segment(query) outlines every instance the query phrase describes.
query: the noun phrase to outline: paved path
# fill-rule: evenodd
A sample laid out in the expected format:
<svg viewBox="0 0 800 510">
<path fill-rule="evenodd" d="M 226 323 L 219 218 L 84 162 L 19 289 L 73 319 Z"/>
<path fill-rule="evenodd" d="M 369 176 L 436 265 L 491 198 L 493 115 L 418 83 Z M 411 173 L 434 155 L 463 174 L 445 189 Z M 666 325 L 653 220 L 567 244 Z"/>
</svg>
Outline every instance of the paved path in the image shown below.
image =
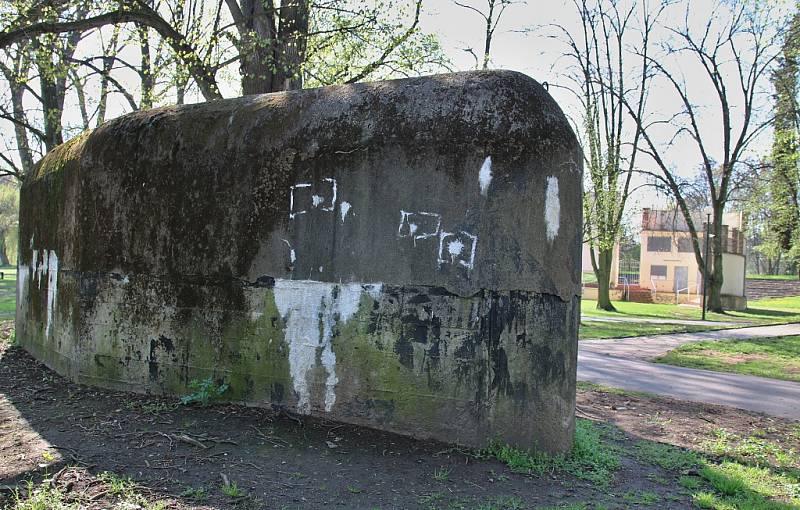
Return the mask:
<svg viewBox="0 0 800 510">
<path fill-rule="evenodd" d="M 697 325 L 698 326 L 713 326 L 730 327 L 738 324 L 745 325 L 750 324 L 746 322 L 735 322 L 691 320 L 681 319 L 666 319 L 635 317 L 614 317 L 592 316 L 581 316 L 581 322 L 596 322 L 619 323 L 634 323 L 657 324 Z"/>
<path fill-rule="evenodd" d="M 800 324 L 785 324 L 785 325 L 749 327 L 745 328 L 687 333 L 681 333 L 614 339 L 581 340 L 579 344 L 581 352 L 588 351 L 598 354 L 603 354 L 627 359 L 650 360 L 678 347 L 683 344 L 708 340 L 731 339 L 743 339 L 759 337 L 773 337 L 791 335 L 800 335 Z"/>
<path fill-rule="evenodd" d="M 800 324 L 789 324 L 697 333 L 690 333 L 612 340 L 585 340 L 579 342 L 578 369 L 578 379 L 607 386 L 668 396 L 684 400 L 725 405 L 792 419 L 800 419 L 800 383 L 657 364 L 646 361 L 685 343 L 717 339 L 764 337 L 800 334 Z"/>
</svg>

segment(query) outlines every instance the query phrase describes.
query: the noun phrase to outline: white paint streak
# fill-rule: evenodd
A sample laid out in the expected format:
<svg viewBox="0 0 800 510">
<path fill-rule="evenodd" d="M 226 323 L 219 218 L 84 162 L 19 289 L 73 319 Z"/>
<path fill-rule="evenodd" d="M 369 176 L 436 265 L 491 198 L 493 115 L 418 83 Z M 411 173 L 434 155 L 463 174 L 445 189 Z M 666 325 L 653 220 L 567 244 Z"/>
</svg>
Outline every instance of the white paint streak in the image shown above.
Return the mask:
<svg viewBox="0 0 800 510">
<path fill-rule="evenodd" d="M 323 203 L 324 199 L 323 197 L 316 194 L 312 196 L 312 203 L 313 207 L 317 207 L 321 204 Z"/>
<path fill-rule="evenodd" d="M 322 180 L 332 183 L 332 196 L 330 206 L 326 207 L 322 207 L 323 210 L 328 211 L 334 211 L 337 198 L 337 181 L 332 178 L 326 178 Z"/>
<path fill-rule="evenodd" d="M 321 350 L 320 361 L 327 374 L 324 407 L 326 411 L 331 411 L 336 399 L 335 388 L 338 381 L 335 370 L 336 358 L 331 345 L 334 327 L 337 322 L 345 323 L 354 316 L 358 310 L 362 294 L 366 292 L 374 299 L 378 297 L 382 288 L 380 284 L 364 285 L 358 283 L 348 284 L 339 284 L 306 280 L 296 280 L 276 279 L 274 290 L 276 306 L 285 323 L 285 338 L 289 345 L 289 363 L 294 388 L 298 396 L 298 411 L 307 414 L 311 411 L 310 390 L 307 378 L 316 366 L 317 352 Z"/>
<path fill-rule="evenodd" d="M 294 264 L 296 260 L 296 255 L 295 251 L 292 247 L 288 240 L 284 239 L 283 238 L 283 242 L 289 247 L 289 252 L 290 264 Z"/>
<path fill-rule="evenodd" d="M 491 168 L 492 163 L 491 156 L 487 156 L 482 165 L 479 172 L 479 181 L 480 191 L 482 195 L 486 196 L 493 176 Z"/>
<path fill-rule="evenodd" d="M 310 187 L 312 183 L 299 183 L 290 187 L 290 197 L 289 218 L 293 219 L 297 216 L 304 214 L 307 212 L 306 210 L 294 211 L 295 204 L 294 193 L 295 189 L 302 188 Z"/>
<path fill-rule="evenodd" d="M 559 186 L 557 177 L 550 175 L 547 179 L 547 186 L 545 200 L 545 211 L 546 235 L 549 242 L 552 242 L 559 232 L 560 224 L 560 209 Z"/>
<path fill-rule="evenodd" d="M 38 250 L 32 250 L 32 264 L 33 278 L 34 282 L 36 282 L 39 275 L 38 260 Z"/>
<path fill-rule="evenodd" d="M 26 289 L 25 285 L 30 271 L 29 267 L 23 264 L 18 264 L 17 277 L 17 304 L 18 308 L 21 304 L 26 304 L 27 302 Z"/>
<path fill-rule="evenodd" d="M 340 204 L 340 215 L 342 223 L 344 223 L 347 215 L 350 210 L 352 206 L 349 202 L 343 200 Z"/>
<path fill-rule="evenodd" d="M 48 337 L 51 330 L 55 305 L 57 296 L 58 284 L 58 266 L 59 262 L 55 251 L 50 250 L 46 270 L 48 276 L 47 299 L 47 321 L 46 325 L 45 336 Z"/>
</svg>

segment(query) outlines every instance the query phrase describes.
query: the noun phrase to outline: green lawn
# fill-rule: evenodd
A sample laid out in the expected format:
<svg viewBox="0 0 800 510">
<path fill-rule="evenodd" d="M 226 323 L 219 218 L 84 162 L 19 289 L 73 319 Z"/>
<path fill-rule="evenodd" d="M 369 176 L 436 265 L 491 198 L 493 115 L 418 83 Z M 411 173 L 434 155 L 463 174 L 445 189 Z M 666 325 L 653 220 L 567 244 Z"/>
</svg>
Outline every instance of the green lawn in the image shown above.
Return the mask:
<svg viewBox="0 0 800 510">
<path fill-rule="evenodd" d="M 16 268 L 8 266 L 0 266 L 0 272 L 3 272 L 4 277 L 0 282 L 0 321 L 5 320 L 13 320 L 15 316 L 16 300 Z"/>
<path fill-rule="evenodd" d="M 765 275 L 753 274 L 747 274 L 746 277 L 748 279 L 757 279 L 780 280 L 796 280 L 800 279 L 797 274 L 785 275 L 769 275 L 763 274 Z"/>
<path fill-rule="evenodd" d="M 775 324 L 793 322 L 800 322 L 800 296 L 794 297 L 765 299 L 750 302 L 747 310 L 740 312 L 732 311 L 722 314 L 707 312 L 706 320 L 723 322 L 761 324 Z M 699 307 L 683 305 L 638 303 L 617 301 L 613 302 L 618 312 L 608 312 L 596 309 L 596 300 L 582 300 L 582 316 L 649 318 L 690 320 L 701 320 L 701 311 Z"/>
<path fill-rule="evenodd" d="M 766 299 L 750 302 L 748 310 L 741 312 L 732 311 L 724 314 L 707 313 L 707 320 L 729 323 L 725 326 L 706 326 L 696 325 L 648 324 L 644 322 L 604 323 L 582 321 L 580 334 L 580 338 L 607 338 L 637 336 L 664 333 L 689 332 L 740 327 L 750 325 L 764 325 L 800 322 L 800 297 Z M 614 302 L 617 312 L 608 312 L 596 309 L 596 301 L 583 299 L 581 303 L 582 317 L 614 317 L 623 318 L 697 320 L 701 320 L 701 311 L 699 307 L 682 305 L 639 303 L 618 301 Z"/>
<path fill-rule="evenodd" d="M 787 336 L 783 337 L 736 340 L 706 341 L 684 345 L 656 359 L 656 362 L 679 366 L 725 372 L 737 373 L 800 382 L 800 336 Z"/>
<path fill-rule="evenodd" d="M 671 333 L 694 332 L 716 329 L 720 327 L 710 326 L 680 325 L 670 324 L 653 324 L 630 322 L 600 322 L 584 321 L 581 323 L 579 337 L 581 339 L 594 339 L 617 338 L 663 334 Z"/>
</svg>

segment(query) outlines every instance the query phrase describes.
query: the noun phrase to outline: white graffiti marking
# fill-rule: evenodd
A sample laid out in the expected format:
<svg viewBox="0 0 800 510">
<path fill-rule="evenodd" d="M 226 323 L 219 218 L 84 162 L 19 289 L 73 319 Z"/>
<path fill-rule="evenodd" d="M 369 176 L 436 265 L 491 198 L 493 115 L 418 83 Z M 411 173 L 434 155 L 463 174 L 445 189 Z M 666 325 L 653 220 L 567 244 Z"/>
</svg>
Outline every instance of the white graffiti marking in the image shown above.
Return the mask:
<svg viewBox="0 0 800 510">
<path fill-rule="evenodd" d="M 547 179 L 547 186 L 545 200 L 545 211 L 546 235 L 549 242 L 552 242 L 559 232 L 560 224 L 560 208 L 559 187 L 558 178 L 550 175 Z"/>
<path fill-rule="evenodd" d="M 491 170 L 492 164 L 491 156 L 487 156 L 482 165 L 479 172 L 479 183 L 480 191 L 483 196 L 487 195 L 489 186 L 492 180 L 493 175 Z"/>
<path fill-rule="evenodd" d="M 469 270 L 473 270 L 478 238 L 478 237 L 467 232 L 462 231 L 457 233 L 442 232 L 439 237 L 439 246 L 437 263 L 440 268 L 442 264 L 448 263 L 453 264 L 457 263 Z"/>
<path fill-rule="evenodd" d="M 425 239 L 435 237 L 441 232 L 441 215 L 436 213 L 424 212 L 412 212 L 401 210 L 401 217 L 398 229 L 398 236 L 402 238 L 411 237 L 415 246 L 417 240 Z"/>
</svg>

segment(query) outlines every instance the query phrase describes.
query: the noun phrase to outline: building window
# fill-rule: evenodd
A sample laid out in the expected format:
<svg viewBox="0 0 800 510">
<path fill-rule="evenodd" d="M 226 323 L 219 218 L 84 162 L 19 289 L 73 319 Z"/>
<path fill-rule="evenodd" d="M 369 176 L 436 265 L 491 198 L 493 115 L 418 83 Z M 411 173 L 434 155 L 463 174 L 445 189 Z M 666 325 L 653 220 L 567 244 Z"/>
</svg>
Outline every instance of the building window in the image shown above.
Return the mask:
<svg viewBox="0 0 800 510">
<path fill-rule="evenodd" d="M 671 237 L 657 236 L 659 237 L 649 236 L 647 240 L 647 252 L 671 252 Z"/>
<path fill-rule="evenodd" d="M 682 237 L 678 239 L 678 252 L 683 253 L 690 253 L 694 251 L 693 246 L 692 239 L 689 237 Z"/>
<path fill-rule="evenodd" d="M 651 278 L 661 280 L 666 280 L 667 276 L 667 266 L 663 265 L 651 265 L 650 272 Z"/>
</svg>

